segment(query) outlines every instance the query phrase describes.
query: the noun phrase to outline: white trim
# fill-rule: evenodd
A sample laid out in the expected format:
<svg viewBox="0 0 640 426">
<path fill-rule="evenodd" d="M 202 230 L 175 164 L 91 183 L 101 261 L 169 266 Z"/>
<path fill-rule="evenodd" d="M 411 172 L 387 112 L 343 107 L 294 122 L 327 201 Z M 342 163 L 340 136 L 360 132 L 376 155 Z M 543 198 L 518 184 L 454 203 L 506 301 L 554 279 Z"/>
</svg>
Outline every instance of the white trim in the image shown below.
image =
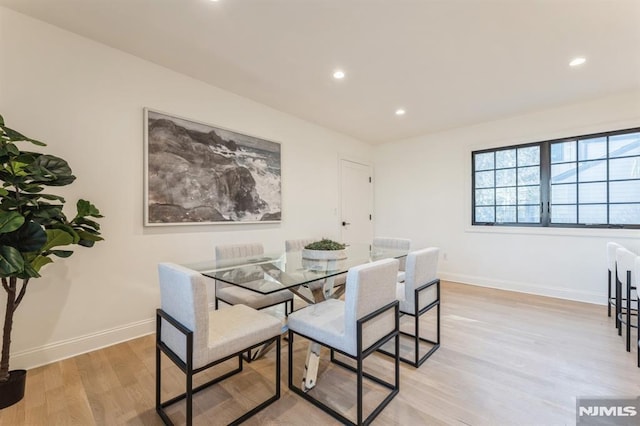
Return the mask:
<svg viewBox="0 0 640 426">
<path fill-rule="evenodd" d="M 102 331 L 52 343 L 36 348 L 22 351 L 11 354 L 11 369 L 30 369 L 93 351 L 146 335 L 151 334 L 155 332 L 155 320 L 153 318 L 132 323 L 124 326 L 116 327 Z"/>
<path fill-rule="evenodd" d="M 542 296 L 601 305 L 606 305 L 606 295 L 598 293 L 561 287 L 547 287 L 536 284 L 501 280 L 455 273 L 439 272 L 439 278 L 442 280 L 477 286 Z"/>
<path fill-rule="evenodd" d="M 464 231 L 468 233 L 510 234 L 531 235 L 556 236 L 563 237 L 597 237 L 605 239 L 638 239 L 640 236 L 640 229 L 603 228 L 571 227 L 553 227 L 531 226 L 519 226 L 515 225 L 504 226 L 496 225 L 492 226 L 478 225 L 468 225 Z"/>
</svg>

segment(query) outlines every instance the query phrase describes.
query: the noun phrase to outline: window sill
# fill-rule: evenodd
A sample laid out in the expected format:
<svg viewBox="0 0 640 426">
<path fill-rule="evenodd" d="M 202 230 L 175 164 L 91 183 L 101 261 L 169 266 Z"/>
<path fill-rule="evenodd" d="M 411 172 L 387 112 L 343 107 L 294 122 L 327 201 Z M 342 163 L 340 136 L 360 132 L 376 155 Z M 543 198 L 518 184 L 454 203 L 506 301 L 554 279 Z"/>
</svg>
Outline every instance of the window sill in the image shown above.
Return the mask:
<svg viewBox="0 0 640 426">
<path fill-rule="evenodd" d="M 577 237 L 592 237 L 618 239 L 623 238 L 640 238 L 640 229 L 591 228 L 573 228 L 551 227 L 504 226 L 496 225 L 492 226 L 476 225 L 467 225 L 465 229 L 467 233 L 509 234 L 520 235 L 562 236 Z"/>
</svg>

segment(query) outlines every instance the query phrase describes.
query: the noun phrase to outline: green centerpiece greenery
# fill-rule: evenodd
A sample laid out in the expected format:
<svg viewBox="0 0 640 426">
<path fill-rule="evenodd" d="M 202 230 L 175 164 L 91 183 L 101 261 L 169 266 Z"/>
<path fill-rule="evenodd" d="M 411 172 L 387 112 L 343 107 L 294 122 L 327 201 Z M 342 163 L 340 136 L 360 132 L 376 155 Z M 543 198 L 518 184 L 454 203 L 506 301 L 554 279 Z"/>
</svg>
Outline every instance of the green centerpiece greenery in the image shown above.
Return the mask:
<svg viewBox="0 0 640 426">
<path fill-rule="evenodd" d="M 303 248 L 310 250 L 342 250 L 346 248 L 346 244 L 339 243 L 332 240 L 323 238 L 319 241 L 314 242 L 307 245 Z"/>
<path fill-rule="evenodd" d="M 90 247 L 102 239 L 100 235 L 100 225 L 93 219 L 102 217 L 98 209 L 90 202 L 82 199 L 77 202 L 75 215 L 69 220 L 63 212 L 64 197 L 44 192 L 47 187 L 67 186 L 76 179 L 66 161 L 56 156 L 23 150 L 17 146 L 27 143 L 39 146 L 47 146 L 41 142 L 27 137 L 5 125 L 3 118 L 0 114 L 0 278 L 7 295 L 0 364 L 0 385 L 10 380 L 9 362 L 12 326 L 15 311 L 23 300 L 30 279 L 40 277 L 42 268 L 53 261 L 54 257 L 67 258 L 74 253 L 66 247 L 75 245 Z"/>
</svg>

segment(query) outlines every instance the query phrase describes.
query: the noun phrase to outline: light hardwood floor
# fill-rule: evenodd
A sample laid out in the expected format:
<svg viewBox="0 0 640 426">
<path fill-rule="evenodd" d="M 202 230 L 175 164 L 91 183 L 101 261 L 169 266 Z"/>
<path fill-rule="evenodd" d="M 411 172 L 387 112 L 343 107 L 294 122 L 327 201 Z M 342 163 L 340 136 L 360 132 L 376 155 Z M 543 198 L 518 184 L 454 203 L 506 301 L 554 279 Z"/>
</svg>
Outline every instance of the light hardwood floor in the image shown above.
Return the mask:
<svg viewBox="0 0 640 426">
<path fill-rule="evenodd" d="M 635 363 L 635 348 L 630 354 L 625 351 L 623 338 L 617 336 L 612 319 L 607 317 L 606 307 L 444 282 L 442 288 L 442 346 L 419 370 L 401 363 L 401 391 L 376 420 L 375 425 L 438 425 L 442 424 L 497 425 L 575 425 L 575 396 L 613 396 L 634 397 L 640 395 L 640 372 Z M 29 371 L 26 398 L 19 403 L 0 412 L 0 425 L 162 425 L 154 409 L 154 336 L 147 336 Z M 194 400 L 195 424 L 224 424 L 240 414 L 242 409 L 268 393 L 275 356 L 272 351 L 266 358 L 247 365 L 243 373 L 200 393 Z M 248 421 L 248 425 L 328 425 L 339 424 L 332 418 L 287 390 L 287 342 L 283 342 L 281 399 Z M 355 398 L 353 375 L 327 362 L 324 355 L 316 392 L 349 410 Z M 165 392 L 179 392 L 184 382 L 180 373 L 166 361 L 162 365 Z M 305 343 L 297 338 L 294 345 L 297 377 L 305 355 Z M 386 357 L 374 355 L 367 368 L 382 370 L 389 365 Z M 184 420 L 183 403 L 168 411 L 176 423 Z M 375 398 L 376 392 L 368 391 L 365 400 Z M 333 385 L 339 388 L 334 393 L 327 390 Z"/>
</svg>

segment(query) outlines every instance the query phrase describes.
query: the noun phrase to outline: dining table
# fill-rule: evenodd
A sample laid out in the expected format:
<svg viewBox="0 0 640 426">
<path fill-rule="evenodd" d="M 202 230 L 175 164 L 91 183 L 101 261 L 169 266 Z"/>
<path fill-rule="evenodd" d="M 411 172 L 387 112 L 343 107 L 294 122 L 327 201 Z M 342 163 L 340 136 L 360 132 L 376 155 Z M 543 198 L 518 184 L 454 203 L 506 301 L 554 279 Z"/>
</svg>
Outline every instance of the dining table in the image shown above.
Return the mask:
<svg viewBox="0 0 640 426">
<path fill-rule="evenodd" d="M 367 244 L 354 244 L 346 247 L 342 258 L 334 259 L 309 259 L 303 250 L 297 250 L 267 253 L 255 256 L 218 260 L 214 259 L 183 265 L 201 273 L 205 276 L 224 283 L 240 287 L 265 295 L 287 289 L 309 304 L 319 303 L 330 298 L 338 298 L 346 291 L 345 278 L 349 268 L 370 262 L 387 258 L 403 258 L 408 254 L 408 250 L 372 247 Z M 315 387 L 320 359 L 320 345 L 311 341 L 307 350 L 307 360 L 303 377 L 302 388 L 307 391 Z M 285 318 L 283 333 L 287 331 Z M 269 348 L 263 348 L 262 353 L 266 352 Z"/>
</svg>

